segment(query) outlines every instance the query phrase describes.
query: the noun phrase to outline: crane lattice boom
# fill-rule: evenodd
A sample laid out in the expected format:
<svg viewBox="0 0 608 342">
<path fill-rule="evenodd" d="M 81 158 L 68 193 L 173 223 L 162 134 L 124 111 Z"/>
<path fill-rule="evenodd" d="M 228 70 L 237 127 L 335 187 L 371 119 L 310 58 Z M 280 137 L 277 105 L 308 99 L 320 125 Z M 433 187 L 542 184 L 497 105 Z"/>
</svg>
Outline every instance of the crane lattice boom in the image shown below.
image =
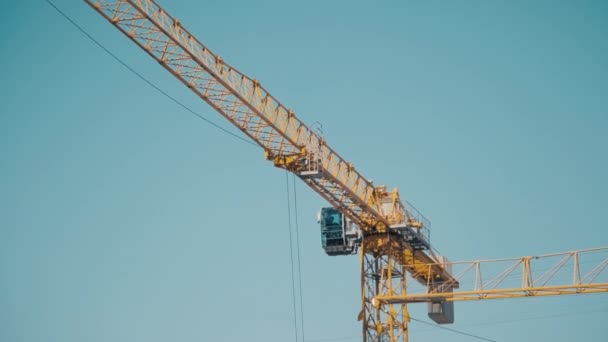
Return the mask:
<svg viewBox="0 0 608 342">
<path fill-rule="evenodd" d="M 433 252 L 429 239 L 430 222 L 410 204 L 401 200 L 398 189 L 389 192 L 385 186 L 375 186 L 352 165 L 327 144 L 324 138 L 301 121 L 293 112 L 274 97 L 256 80 L 247 76 L 215 54 L 186 29 L 179 20 L 169 14 L 153 0 L 84 0 L 92 7 L 199 97 L 206 102 L 263 149 L 267 160 L 272 161 L 275 166 L 293 173 L 330 203 L 333 208 L 323 208 L 320 214 L 324 219 L 320 223 L 326 234 L 326 252 L 331 255 L 350 254 L 360 248 L 362 308 L 359 318 L 363 324 L 363 341 L 407 341 L 409 316 L 406 303 L 426 301 L 441 305 L 435 317 L 428 313 L 436 322 L 449 323 L 453 321 L 453 301 L 508 296 L 515 292 L 522 295 L 539 294 L 541 290 L 532 279 L 530 259 L 516 260 L 512 269 L 506 269 L 505 278 L 521 264 L 528 281 L 514 291 L 491 292 L 487 282 L 480 280 L 473 290 L 453 291 L 460 287 L 461 278 L 452 276 L 451 268 L 456 266 Z M 579 275 L 569 287 L 553 290 L 564 292 L 568 290 L 579 292 L 606 291 L 608 286 L 598 287 L 593 278 L 588 285 L 588 279 Z M 407 274 L 426 289 L 424 294 L 408 294 Z M 474 262 L 471 267 L 477 269 L 480 279 L 482 262 Z M 602 272 L 608 265 L 608 259 L 595 272 Z M 492 283 L 497 286 L 503 281 L 499 279 Z M 580 252 L 572 255 L 578 261 Z"/>
<path fill-rule="evenodd" d="M 321 136 L 304 124 L 292 111 L 282 104 L 263 87 L 260 82 L 245 75 L 215 54 L 186 29 L 179 20 L 171 16 L 153 0 L 84 0 L 92 7 L 157 61 L 198 96 L 264 149 L 266 158 L 273 161 L 274 165 L 294 173 L 309 186 L 361 228 L 365 235 L 388 232 L 390 227 L 401 226 L 418 230 L 424 249 L 430 250 L 428 234 L 424 233 L 430 224 L 414 207 L 407 208 L 400 199 L 398 190 L 388 191 L 385 186 L 376 187 L 353 166 L 332 149 Z M 424 252 L 410 252 L 408 257 L 426 264 L 436 261 Z M 431 277 L 446 279 L 450 276 L 439 267 L 434 267 Z M 411 270 L 420 275 L 419 281 L 426 282 L 428 275 Z"/>
<path fill-rule="evenodd" d="M 549 296 L 592 293 L 608 292 L 608 247 L 597 248 L 536 256 L 528 256 L 519 258 L 484 260 L 460 262 L 447 262 L 443 266 L 451 270 L 455 280 L 459 282 L 460 287 L 456 292 L 449 281 L 444 283 L 432 282 L 427 283 L 421 290 L 415 291 L 410 290 L 408 294 L 400 296 L 379 296 L 373 299 L 374 305 L 404 303 L 452 301 L 462 301 L 542 296 Z M 434 264 L 428 264 L 429 270 Z"/>
<path fill-rule="evenodd" d="M 362 228 L 384 229 L 390 225 L 391 216 L 402 216 L 413 217 L 400 202 L 396 206 L 397 210 L 386 215 L 380 207 L 382 196 L 367 179 L 328 145 L 323 139 L 300 120 L 294 113 L 275 98 L 256 80 L 249 77 L 227 63 L 198 40 L 175 18 L 171 16 L 153 0 L 115 0 L 101 1 L 85 0 L 95 9 L 201 98 L 264 149 L 267 159 L 272 160 L 275 165 L 296 173 L 304 179 L 312 171 L 322 172 L 322 178 L 307 177 L 306 182 L 332 204 L 339 208 Z"/>
</svg>

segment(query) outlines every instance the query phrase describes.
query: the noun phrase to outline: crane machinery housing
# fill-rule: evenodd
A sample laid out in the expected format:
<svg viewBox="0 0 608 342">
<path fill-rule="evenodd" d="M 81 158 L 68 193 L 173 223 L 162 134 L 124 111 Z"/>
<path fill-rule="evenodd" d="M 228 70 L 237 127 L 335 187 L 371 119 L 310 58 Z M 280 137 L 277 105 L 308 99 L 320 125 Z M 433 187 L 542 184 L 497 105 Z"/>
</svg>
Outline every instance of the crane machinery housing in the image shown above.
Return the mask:
<svg viewBox="0 0 608 342">
<path fill-rule="evenodd" d="M 323 250 L 330 256 L 359 254 L 361 277 L 361 311 L 359 315 L 362 325 L 364 341 L 407 341 L 409 317 L 406 303 L 427 302 L 429 317 L 439 324 L 454 323 L 454 301 L 463 300 L 603 292 L 608 292 L 608 283 L 597 282 L 597 277 L 608 265 L 608 257 L 587 274 L 581 274 L 579 257 L 587 253 L 607 251 L 603 249 L 564 253 L 565 261 L 557 263 L 541 284 L 533 279 L 532 257 L 513 259 L 513 264 L 490 280 L 481 277 L 482 266 L 493 262 L 450 263 L 448 259 L 438 254 L 430 243 L 430 222 L 407 201 L 401 199 L 398 189 L 389 190 L 386 186 L 376 186 L 361 174 L 357 168 L 332 149 L 324 138 L 301 121 L 292 110 L 284 105 L 262 86 L 260 82 L 247 76 L 208 48 L 154 0 L 84 0 L 94 9 L 203 100 L 264 150 L 265 158 L 278 167 L 294 174 L 332 206 L 320 209 L 318 216 Z M 547 282 L 571 259 L 579 273 L 572 283 L 547 286 Z M 474 289 L 459 290 L 461 277 L 472 273 L 476 278 Z M 425 288 L 424 294 L 407 294 L 407 276 Z M 523 279 L 520 286 L 503 288 L 504 280 L 518 271 Z M 456 273 L 453 269 L 466 265 L 464 272 Z"/>
</svg>

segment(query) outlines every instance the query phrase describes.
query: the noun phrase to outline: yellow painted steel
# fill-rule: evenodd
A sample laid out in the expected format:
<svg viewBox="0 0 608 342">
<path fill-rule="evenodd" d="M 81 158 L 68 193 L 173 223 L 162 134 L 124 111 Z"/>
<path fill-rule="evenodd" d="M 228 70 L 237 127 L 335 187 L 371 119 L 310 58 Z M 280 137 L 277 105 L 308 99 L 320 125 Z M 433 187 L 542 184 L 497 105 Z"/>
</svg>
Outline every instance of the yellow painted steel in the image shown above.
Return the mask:
<svg viewBox="0 0 608 342">
<path fill-rule="evenodd" d="M 377 307 L 390 304 L 442 301 L 463 301 L 530 297 L 553 296 L 580 294 L 603 293 L 608 292 L 608 247 L 597 248 L 536 256 L 527 256 L 519 258 L 470 261 L 464 262 L 451 262 L 443 265 L 461 269 L 454 272 L 454 279 L 458 280 L 462 288 L 452 291 L 453 287 L 449 283 L 437 282 L 430 282 L 422 289 L 422 293 L 411 293 L 400 295 L 379 294 L 372 299 L 373 304 Z M 424 268 L 432 268 L 436 263 L 425 265 L 419 265 L 418 272 L 425 272 Z M 586 272 L 584 272 L 581 260 L 586 262 Z M 495 271 L 489 277 L 489 270 Z M 519 286 L 514 286 L 515 282 L 519 282 Z M 465 281 L 467 277 L 473 281 Z M 469 283 L 468 287 L 462 286 Z"/>
<path fill-rule="evenodd" d="M 392 298 L 406 295 L 407 288 L 406 277 L 408 269 L 404 266 L 402 248 L 397 239 L 388 236 L 375 236 L 364 240 L 360 251 L 361 263 L 362 310 L 358 317 L 363 324 L 363 341 L 400 341 L 407 342 L 409 338 L 409 332 L 408 327 L 410 319 L 409 313 L 406 305 L 402 303 L 387 303 L 381 306 L 374 306 L 373 298 L 380 296 Z"/>
<path fill-rule="evenodd" d="M 387 239 L 375 239 L 374 235 L 389 232 L 390 225 L 404 221 L 410 228 L 425 229 L 428 224 L 401 202 L 398 190 L 388 191 L 385 186 L 376 187 L 353 166 L 328 145 L 326 141 L 306 125 L 289 109 L 268 92 L 258 80 L 253 79 L 242 73 L 208 48 L 186 29 L 179 20 L 171 16 L 153 0 L 84 0 L 92 7 L 198 96 L 260 146 L 264 150 L 265 158 L 276 166 L 295 173 L 309 186 L 361 228 L 365 239 L 369 239 L 371 258 L 389 257 L 398 265 L 407 262 L 407 271 L 414 272 L 418 281 L 425 284 L 430 278 L 446 279 L 450 277 L 440 266 L 432 267 L 431 272 L 420 273 L 418 264 L 427 264 L 433 262 L 431 256 L 422 251 L 414 252 L 410 246 Z M 377 321 L 382 326 L 392 327 L 396 326 L 392 317 L 389 322 Z M 316 170 L 318 174 L 306 177 L 303 172 Z M 363 304 L 363 315 L 370 315 L 367 306 Z M 384 254 L 388 247 L 393 248 L 390 255 Z M 405 305 L 400 305 L 400 312 L 406 311 Z M 402 336 L 404 327 L 400 327 L 401 331 L 397 335 Z M 383 203 L 392 203 L 387 208 Z"/>
<path fill-rule="evenodd" d="M 387 230 L 390 220 L 406 216 L 412 227 L 422 228 L 424 223 L 419 221 L 401 202 L 397 191 L 387 192 L 385 187 L 377 188 L 354 167 L 329 146 L 326 141 L 307 126 L 289 109 L 268 92 L 258 81 L 249 77 L 227 63 L 198 40 L 175 18 L 171 16 L 153 0 L 112 0 L 104 1 L 84 0 L 202 99 L 264 149 L 266 159 L 273 161 L 274 165 L 298 173 L 314 166 L 323 172 L 321 177 L 303 180 L 365 231 L 383 232 Z M 395 203 L 392 212 L 383 212 L 381 205 L 384 198 L 392 198 Z"/>
<path fill-rule="evenodd" d="M 153 0 L 116 0 L 102 1 L 84 0 L 201 98 L 264 149 L 266 158 L 273 161 L 276 166 L 295 172 L 307 169 L 304 162 L 317 163 L 324 172 L 322 179 L 310 179 L 305 181 L 335 206 L 364 229 L 373 229 L 384 231 L 388 226 L 388 222 L 380 207 L 381 199 L 372 183 L 360 174 L 356 169 L 329 146 L 323 139 L 300 120 L 294 113 L 275 98 L 256 80 L 249 77 L 227 63 L 198 40 L 175 18 L 171 16 Z M 309 159 L 311 149 L 319 150 Z M 411 216 L 404 211 L 403 216 Z"/>
<path fill-rule="evenodd" d="M 170 15 L 153 0 L 84 0 L 92 7 L 198 96 L 263 149 L 265 158 L 278 167 L 292 172 L 362 229 L 364 237 L 361 248 L 361 270 L 362 310 L 359 317 L 363 324 L 364 341 L 407 341 L 409 316 L 405 303 L 440 298 L 447 300 L 470 300 L 472 295 L 494 298 L 498 296 L 515 296 L 521 293 L 541 294 L 542 289 L 522 286 L 517 294 L 508 291 L 479 293 L 455 292 L 451 294 L 430 292 L 427 296 L 406 293 L 406 272 L 418 283 L 429 286 L 436 292 L 436 284 L 448 284 L 452 288 L 459 288 L 459 281 L 448 272 L 445 264 L 440 264 L 429 250 L 416 250 L 392 232 L 390 226 L 403 223 L 409 228 L 421 230 L 428 229 L 428 223 L 408 204 L 401 201 L 398 190 L 388 191 L 385 186 L 375 186 L 350 163 L 329 146 L 325 140 L 301 121 L 292 110 L 285 106 L 267 91 L 260 82 L 242 73 L 204 45 L 175 18 Z M 555 288 L 542 293 L 556 293 L 571 290 Z M 587 291 L 604 290 L 594 286 Z M 580 292 L 584 287 L 571 288 Z"/>
</svg>

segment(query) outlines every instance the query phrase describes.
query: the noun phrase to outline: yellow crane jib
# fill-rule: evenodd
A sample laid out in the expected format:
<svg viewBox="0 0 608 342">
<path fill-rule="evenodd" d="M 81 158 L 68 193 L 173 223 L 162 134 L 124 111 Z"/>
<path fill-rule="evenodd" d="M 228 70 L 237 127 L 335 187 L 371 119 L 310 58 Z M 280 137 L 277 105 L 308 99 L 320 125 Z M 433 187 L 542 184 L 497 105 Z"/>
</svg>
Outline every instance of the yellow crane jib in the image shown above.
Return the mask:
<svg viewBox="0 0 608 342">
<path fill-rule="evenodd" d="M 379 306 L 373 299 L 406 295 L 406 274 L 410 274 L 417 283 L 442 282 L 457 289 L 458 283 L 443 264 L 425 267 L 440 260 L 430 245 L 430 222 L 408 202 L 401 200 L 398 190 L 390 191 L 384 186 L 376 186 L 327 144 L 324 138 L 305 124 L 256 80 L 241 72 L 207 47 L 154 0 L 83 0 L 199 97 L 264 150 L 265 158 L 278 167 L 292 172 L 329 203 L 330 207 L 322 208 L 318 216 L 323 247 L 328 255 L 346 255 L 360 252 L 361 278 L 361 317 L 365 341 L 380 341 L 407 338 L 409 316 L 405 303 L 380 302 Z M 450 323 L 454 318 L 442 314 L 430 317 L 441 323 Z"/>
<path fill-rule="evenodd" d="M 514 258 L 451 262 L 446 259 L 441 261 L 443 268 L 451 271 L 453 279 L 449 281 L 430 279 L 418 289 L 413 289 L 407 294 L 399 296 L 378 296 L 373 299 L 373 304 L 379 306 L 388 304 L 425 302 L 430 303 L 530 297 L 599 293 L 608 293 L 608 247 L 597 248 L 534 256 L 529 256 Z M 431 268 L 436 266 L 440 263 L 430 263 L 425 265 L 419 265 L 417 272 L 429 273 Z M 454 287 L 454 282 L 468 285 L 462 288 Z"/>
</svg>

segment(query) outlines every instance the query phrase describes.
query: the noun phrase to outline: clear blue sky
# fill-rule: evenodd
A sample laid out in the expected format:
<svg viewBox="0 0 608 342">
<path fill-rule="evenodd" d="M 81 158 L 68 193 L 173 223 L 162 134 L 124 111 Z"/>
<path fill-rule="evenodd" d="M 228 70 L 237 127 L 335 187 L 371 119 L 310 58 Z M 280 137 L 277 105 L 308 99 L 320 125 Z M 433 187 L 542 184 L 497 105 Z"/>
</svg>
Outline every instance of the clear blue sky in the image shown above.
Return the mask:
<svg viewBox="0 0 608 342">
<path fill-rule="evenodd" d="M 0 341 L 14 342 L 147 341 L 292 341 L 291 288 L 284 173 L 264 161 L 262 153 L 193 117 L 142 82 L 86 39 L 42 0 L 4 3 L 0 28 L 2 70 L 0 100 Z M 307 122 L 322 121 L 328 142 L 376 184 L 395 186 L 433 221 L 433 244 L 452 260 L 516 256 L 608 245 L 607 205 L 608 178 L 608 5 L 602 1 L 470 1 L 430 2 L 314 1 L 310 2 L 165 0 L 160 2 L 204 42 L 237 68 L 256 78 Z M 608 295 L 585 296 L 457 304 L 455 328 L 501 341 L 601 341 L 607 337 Z M 299 202 L 306 339 L 358 337 L 359 281 L 357 257 L 329 258 L 323 253 L 314 214 L 326 203 L 299 183 Z M 228 127 L 214 112 L 81 1 L 54 0 L 65 11 L 121 58 L 185 104 Z M 466 337 L 412 323 L 411 341 L 471 341 Z M 425 318 L 424 306 L 411 307 L 413 317 Z"/>
</svg>

